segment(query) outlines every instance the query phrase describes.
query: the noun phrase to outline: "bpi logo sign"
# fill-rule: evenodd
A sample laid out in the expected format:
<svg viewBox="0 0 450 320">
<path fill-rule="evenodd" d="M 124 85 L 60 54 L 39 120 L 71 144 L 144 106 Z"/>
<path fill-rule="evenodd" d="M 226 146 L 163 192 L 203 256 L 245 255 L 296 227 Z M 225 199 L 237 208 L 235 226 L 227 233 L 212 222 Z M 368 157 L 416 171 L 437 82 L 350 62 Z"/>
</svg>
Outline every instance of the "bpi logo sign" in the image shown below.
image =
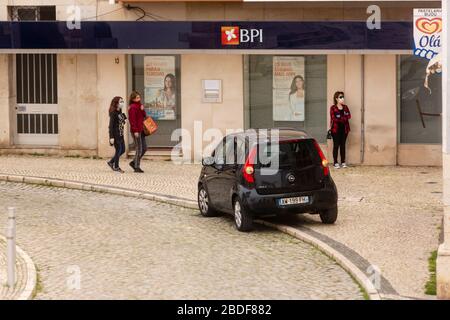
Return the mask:
<svg viewBox="0 0 450 320">
<path fill-rule="evenodd" d="M 237 26 L 221 26 L 221 45 L 238 45 L 242 43 L 252 43 L 256 42 L 263 43 L 263 29 L 249 29 L 241 28 Z"/>
</svg>

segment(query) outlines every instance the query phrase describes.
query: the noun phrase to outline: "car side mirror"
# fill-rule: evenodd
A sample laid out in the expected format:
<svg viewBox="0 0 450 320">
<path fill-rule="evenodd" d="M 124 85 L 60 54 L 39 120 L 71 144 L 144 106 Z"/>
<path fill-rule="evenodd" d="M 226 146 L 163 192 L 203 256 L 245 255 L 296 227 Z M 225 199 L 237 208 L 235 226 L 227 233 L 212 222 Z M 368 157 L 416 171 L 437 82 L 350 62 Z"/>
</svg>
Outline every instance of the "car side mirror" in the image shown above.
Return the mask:
<svg viewBox="0 0 450 320">
<path fill-rule="evenodd" d="M 215 161 L 214 162 L 214 157 L 209 156 L 211 157 L 206 157 L 202 159 L 202 165 L 205 166 L 210 166 L 214 165 Z"/>
</svg>

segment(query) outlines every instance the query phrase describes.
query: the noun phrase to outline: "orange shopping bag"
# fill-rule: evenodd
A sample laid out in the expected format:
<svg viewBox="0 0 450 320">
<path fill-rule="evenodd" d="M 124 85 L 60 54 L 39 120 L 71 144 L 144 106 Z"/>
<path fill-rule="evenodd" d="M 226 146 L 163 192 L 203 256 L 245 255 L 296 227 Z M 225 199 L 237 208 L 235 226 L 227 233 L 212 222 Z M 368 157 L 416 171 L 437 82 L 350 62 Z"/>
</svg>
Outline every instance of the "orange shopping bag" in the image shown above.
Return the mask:
<svg viewBox="0 0 450 320">
<path fill-rule="evenodd" d="M 158 128 L 157 124 L 155 122 L 152 118 L 153 117 L 148 116 L 144 121 L 144 132 L 145 136 L 148 136 L 154 133 Z"/>
</svg>

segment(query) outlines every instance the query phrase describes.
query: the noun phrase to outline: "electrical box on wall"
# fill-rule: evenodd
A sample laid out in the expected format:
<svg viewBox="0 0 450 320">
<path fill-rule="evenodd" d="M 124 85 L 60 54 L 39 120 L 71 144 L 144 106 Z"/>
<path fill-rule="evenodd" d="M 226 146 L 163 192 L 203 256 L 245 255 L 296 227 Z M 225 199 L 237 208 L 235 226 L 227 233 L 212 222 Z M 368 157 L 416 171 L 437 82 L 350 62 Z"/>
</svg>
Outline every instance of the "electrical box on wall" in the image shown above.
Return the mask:
<svg viewBox="0 0 450 320">
<path fill-rule="evenodd" d="M 202 80 L 202 102 L 205 103 L 222 103 L 222 80 L 218 79 L 209 79 L 207 80 Z"/>
</svg>

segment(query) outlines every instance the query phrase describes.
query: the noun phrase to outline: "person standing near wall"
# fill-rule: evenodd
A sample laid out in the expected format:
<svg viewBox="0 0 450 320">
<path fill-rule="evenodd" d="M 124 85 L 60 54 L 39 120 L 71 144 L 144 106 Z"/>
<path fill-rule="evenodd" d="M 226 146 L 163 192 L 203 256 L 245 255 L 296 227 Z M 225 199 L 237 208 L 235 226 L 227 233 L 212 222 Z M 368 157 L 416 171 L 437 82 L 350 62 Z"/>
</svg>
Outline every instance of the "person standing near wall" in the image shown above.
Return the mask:
<svg viewBox="0 0 450 320">
<path fill-rule="evenodd" d="M 130 166 L 134 169 L 135 172 L 141 173 L 145 172 L 140 168 L 140 162 L 145 153 L 147 149 L 146 141 L 145 140 L 144 127 L 143 123 L 147 116 L 142 103 L 140 95 L 137 91 L 133 91 L 130 96 L 129 103 L 129 115 L 130 129 L 133 136 L 135 148 L 135 153 L 134 160 L 130 162 Z"/>
<path fill-rule="evenodd" d="M 346 168 L 346 142 L 348 134 L 350 130 L 349 120 L 351 119 L 351 114 L 348 106 L 344 104 L 345 99 L 344 92 L 339 91 L 334 94 L 333 101 L 334 99 L 334 105 L 330 106 L 331 130 L 333 141 L 333 150 L 334 166 L 336 169 L 341 168 Z M 341 165 L 339 164 L 338 159 L 338 151 L 340 151 L 341 161 Z"/>
<path fill-rule="evenodd" d="M 109 109 L 109 115 L 110 119 L 109 126 L 109 131 L 110 145 L 115 147 L 115 153 L 111 160 L 106 163 L 111 167 L 111 170 L 122 173 L 124 172 L 119 166 L 119 160 L 121 155 L 125 152 L 124 129 L 127 117 L 122 111 L 125 104 L 123 98 L 117 96 L 112 99 Z"/>
</svg>

